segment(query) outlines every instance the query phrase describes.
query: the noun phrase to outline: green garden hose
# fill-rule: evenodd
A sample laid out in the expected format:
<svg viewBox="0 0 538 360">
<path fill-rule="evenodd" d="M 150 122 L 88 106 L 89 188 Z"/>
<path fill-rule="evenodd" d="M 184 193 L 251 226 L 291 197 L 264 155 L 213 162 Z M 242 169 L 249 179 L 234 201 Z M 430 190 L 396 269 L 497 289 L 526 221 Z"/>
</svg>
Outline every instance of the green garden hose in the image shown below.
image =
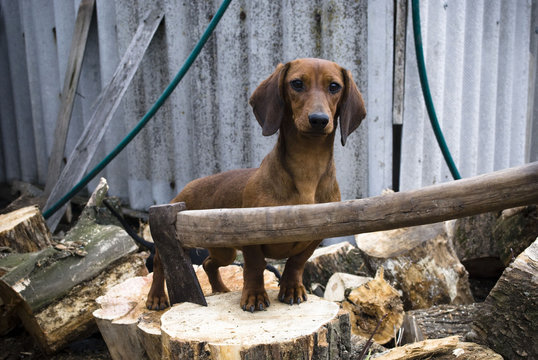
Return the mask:
<svg viewBox="0 0 538 360">
<path fill-rule="evenodd" d="M 420 16 L 419 0 L 412 0 L 412 6 L 413 28 L 416 54 L 418 70 L 423 94 L 427 110 L 433 130 L 442 153 L 452 175 L 455 180 L 462 179 L 453 160 L 445 140 L 437 118 L 428 82 L 424 57 L 421 33 Z"/>
</svg>

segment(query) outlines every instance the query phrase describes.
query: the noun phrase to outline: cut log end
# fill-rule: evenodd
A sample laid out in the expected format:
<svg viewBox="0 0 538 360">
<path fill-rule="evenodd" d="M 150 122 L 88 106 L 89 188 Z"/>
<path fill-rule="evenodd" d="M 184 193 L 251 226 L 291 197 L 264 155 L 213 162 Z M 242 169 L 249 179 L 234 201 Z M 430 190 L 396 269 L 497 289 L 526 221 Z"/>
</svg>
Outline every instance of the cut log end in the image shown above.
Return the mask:
<svg viewBox="0 0 538 360">
<path fill-rule="evenodd" d="M 51 234 L 39 209 L 35 206 L 29 206 L 11 212 L 6 214 L 0 215 L 0 246 L 7 247 L 16 252 L 34 252 L 45 248 L 51 245 Z"/>
<path fill-rule="evenodd" d="M 161 323 L 163 350 L 164 358 L 175 359 L 194 358 L 242 359 L 251 358 L 269 359 L 292 358 L 296 359 L 311 358 L 324 358 L 339 359 L 350 349 L 349 318 L 347 314 L 339 309 L 337 304 L 312 296 L 306 302 L 299 305 L 291 306 L 277 302 L 277 291 L 269 289 L 268 293 L 272 302 L 268 310 L 252 313 L 241 310 L 239 306 L 241 292 L 235 292 L 207 297 L 208 307 L 203 307 L 195 304 L 187 303 L 176 305 L 162 316 Z"/>
</svg>

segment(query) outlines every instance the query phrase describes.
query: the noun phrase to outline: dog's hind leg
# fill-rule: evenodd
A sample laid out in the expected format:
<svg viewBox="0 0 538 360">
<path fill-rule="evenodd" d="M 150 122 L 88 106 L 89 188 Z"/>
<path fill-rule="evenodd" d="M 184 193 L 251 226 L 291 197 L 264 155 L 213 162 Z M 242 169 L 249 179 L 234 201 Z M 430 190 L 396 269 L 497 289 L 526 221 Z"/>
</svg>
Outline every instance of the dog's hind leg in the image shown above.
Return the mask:
<svg viewBox="0 0 538 360">
<path fill-rule="evenodd" d="M 205 271 L 207 275 L 212 288 L 213 293 L 224 292 L 228 292 L 230 291 L 226 285 L 223 282 L 219 272 L 219 267 L 225 266 L 229 265 L 233 263 L 236 257 L 237 251 L 232 248 L 209 248 L 209 256 L 204 260 L 203 265 Z"/>
</svg>

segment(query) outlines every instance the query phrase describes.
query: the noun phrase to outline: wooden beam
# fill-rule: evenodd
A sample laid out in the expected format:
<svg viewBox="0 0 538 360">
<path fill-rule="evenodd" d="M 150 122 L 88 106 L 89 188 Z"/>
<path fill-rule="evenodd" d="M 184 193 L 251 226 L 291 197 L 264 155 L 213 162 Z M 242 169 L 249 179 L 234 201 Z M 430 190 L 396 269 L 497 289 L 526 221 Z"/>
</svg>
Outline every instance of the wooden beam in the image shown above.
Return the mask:
<svg viewBox="0 0 538 360">
<path fill-rule="evenodd" d="M 310 241 L 314 238 L 323 238 L 356 234 L 425 224 L 523 205 L 538 203 L 538 162 L 465 179 L 427 187 L 417 190 L 390 194 L 364 199 L 322 204 L 233 209 L 220 209 L 189 211 L 178 213 L 176 222 L 178 238 L 183 246 L 194 247 L 216 247 L 239 246 L 258 244 L 271 244 L 301 241 Z"/>
<path fill-rule="evenodd" d="M 54 142 L 48 166 L 47 179 L 45 189 L 45 195 L 49 195 L 60 174 L 63 160 L 66 141 L 73 108 L 76 90 L 78 86 L 87 39 L 92 16 L 94 10 L 95 0 L 82 0 L 79 6 L 66 70 L 62 92 L 61 104 L 54 134 Z"/>
<path fill-rule="evenodd" d="M 87 125 L 79 139 L 50 195 L 44 208 L 48 209 L 54 204 L 83 177 L 116 110 L 141 61 L 148 46 L 164 15 L 156 3 L 155 9 L 149 12 L 141 22 L 130 44 L 118 66 L 110 82 L 100 95 L 94 111 Z M 65 205 L 48 218 L 46 222 L 53 233 L 65 210 Z"/>
</svg>

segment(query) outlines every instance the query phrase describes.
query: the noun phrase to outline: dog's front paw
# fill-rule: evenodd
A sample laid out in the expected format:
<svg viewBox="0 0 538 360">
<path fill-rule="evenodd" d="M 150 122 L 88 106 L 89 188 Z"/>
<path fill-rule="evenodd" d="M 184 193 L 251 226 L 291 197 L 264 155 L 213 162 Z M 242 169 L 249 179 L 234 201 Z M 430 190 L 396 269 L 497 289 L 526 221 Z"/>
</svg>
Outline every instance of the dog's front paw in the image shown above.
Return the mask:
<svg viewBox="0 0 538 360">
<path fill-rule="evenodd" d="M 163 291 L 161 295 L 155 294 L 153 294 L 150 290 L 150 294 L 149 292 L 146 302 L 146 305 L 147 309 L 152 310 L 161 310 L 165 309 L 169 306 L 169 302 L 167 297 L 165 293 Z"/>
<path fill-rule="evenodd" d="M 258 290 L 249 290 L 244 288 L 242 292 L 242 296 L 241 298 L 240 305 L 243 310 L 253 312 L 256 310 L 262 311 L 271 305 L 270 304 L 269 297 L 264 289 Z"/>
<path fill-rule="evenodd" d="M 290 305 L 297 304 L 307 301 L 307 293 L 305 288 L 302 282 L 293 282 L 289 283 L 282 281 L 280 285 L 280 289 L 278 297 L 279 301 L 286 303 Z"/>
</svg>

